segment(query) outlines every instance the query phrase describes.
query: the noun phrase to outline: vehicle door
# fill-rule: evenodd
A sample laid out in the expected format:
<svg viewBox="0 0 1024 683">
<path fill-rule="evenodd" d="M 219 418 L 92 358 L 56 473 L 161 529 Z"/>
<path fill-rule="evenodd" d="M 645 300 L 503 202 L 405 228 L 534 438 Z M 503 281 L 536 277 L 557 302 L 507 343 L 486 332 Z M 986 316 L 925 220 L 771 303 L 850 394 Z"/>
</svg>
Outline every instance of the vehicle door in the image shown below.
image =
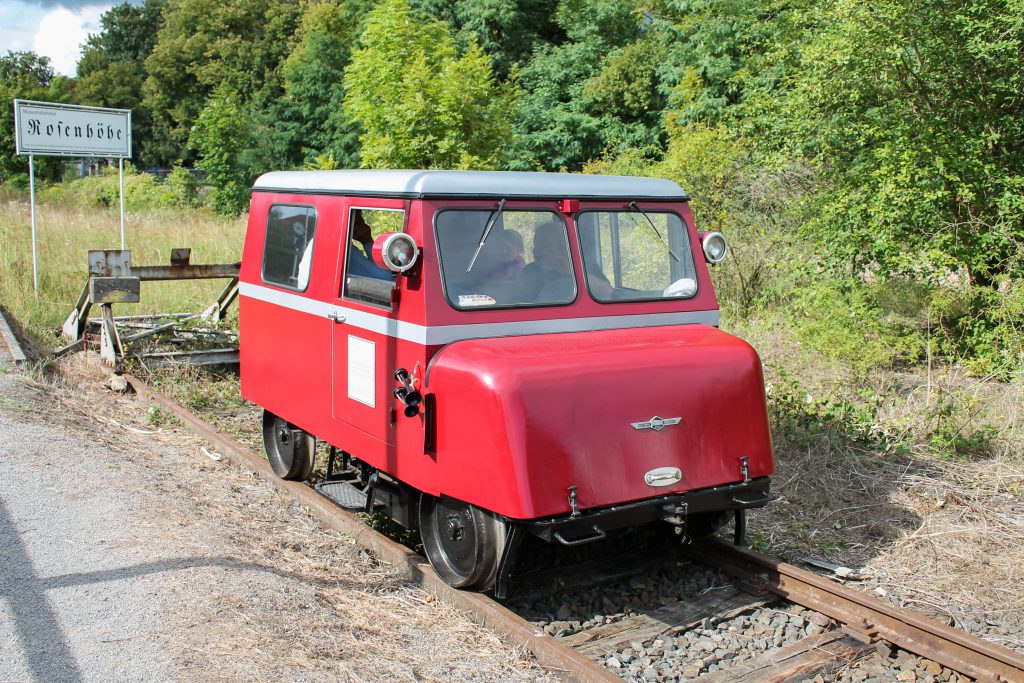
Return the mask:
<svg viewBox="0 0 1024 683">
<path fill-rule="evenodd" d="M 406 213 L 403 201 L 368 199 L 350 205 L 345 215 L 338 258 L 340 277 L 333 310 L 332 356 L 333 417 L 388 444 L 394 444 L 396 421 L 393 396 L 396 348 L 394 299 L 395 274 L 375 265 L 372 258 L 372 240 L 386 232 L 403 232 L 406 226 Z"/>
</svg>

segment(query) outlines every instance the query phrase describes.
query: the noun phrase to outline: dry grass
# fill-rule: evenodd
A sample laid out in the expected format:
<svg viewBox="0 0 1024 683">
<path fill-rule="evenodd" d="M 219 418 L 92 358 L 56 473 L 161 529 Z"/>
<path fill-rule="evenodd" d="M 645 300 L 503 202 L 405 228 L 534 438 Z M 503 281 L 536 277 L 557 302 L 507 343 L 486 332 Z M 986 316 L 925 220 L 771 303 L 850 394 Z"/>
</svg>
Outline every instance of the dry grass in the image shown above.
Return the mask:
<svg viewBox="0 0 1024 683">
<path fill-rule="evenodd" d="M 50 332 L 64 321 L 84 285 L 87 272 L 87 251 L 91 249 L 118 248 L 120 244 L 120 222 L 118 209 L 78 206 L 64 202 L 38 202 L 37 207 L 37 230 L 40 290 L 37 297 L 33 291 L 30 206 L 27 195 L 0 187 L 0 302 L 37 342 L 50 342 Z M 132 251 L 132 262 L 139 265 L 169 264 L 170 249 L 177 247 L 193 247 L 192 263 L 234 262 L 240 259 L 246 217 L 226 219 L 204 210 L 166 209 L 126 213 L 126 247 Z M 118 314 L 200 310 L 214 300 L 224 285 L 224 281 L 190 281 L 169 283 L 145 283 L 140 304 L 117 306 Z"/>
<path fill-rule="evenodd" d="M 881 397 L 871 430 L 875 443 L 864 442 L 861 432 L 844 432 L 841 419 L 818 429 L 819 425 L 774 430 L 778 472 L 772 487 L 779 500 L 751 516 L 751 533 L 760 549 L 797 561 L 810 556 L 865 571 L 875 579 L 860 586 L 868 590 L 882 589 L 886 598 L 1024 651 L 1024 595 L 1018 590 L 1024 575 L 1024 377 L 1010 383 L 969 377 L 956 366 L 925 372 L 877 372 L 868 380 L 855 381 L 844 368 L 817 358 L 778 334 L 755 337 L 753 341 L 766 363 L 768 382 L 781 382 L 780 377 L 796 377 L 812 396 L 840 396 L 854 402 L 865 395 Z M 934 443 L 935 433 L 975 439 L 978 448 L 956 457 Z M 885 442 L 902 444 L 902 448 L 885 451 Z"/>
</svg>

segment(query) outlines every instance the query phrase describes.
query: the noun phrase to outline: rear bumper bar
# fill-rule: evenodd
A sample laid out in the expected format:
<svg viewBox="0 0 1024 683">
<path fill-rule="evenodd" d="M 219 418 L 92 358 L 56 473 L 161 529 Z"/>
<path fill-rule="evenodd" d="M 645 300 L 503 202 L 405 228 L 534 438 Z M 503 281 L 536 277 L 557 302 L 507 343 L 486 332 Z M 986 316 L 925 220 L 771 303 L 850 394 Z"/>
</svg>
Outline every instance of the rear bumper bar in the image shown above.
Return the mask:
<svg viewBox="0 0 1024 683">
<path fill-rule="evenodd" d="M 524 524 L 531 533 L 549 542 L 556 541 L 566 545 L 575 545 L 602 539 L 609 530 L 657 521 L 674 522 L 682 510 L 686 515 L 762 507 L 770 501 L 770 477 L 763 477 L 746 482 L 742 482 L 583 511 L 576 517 L 569 515 L 530 521 Z"/>
</svg>

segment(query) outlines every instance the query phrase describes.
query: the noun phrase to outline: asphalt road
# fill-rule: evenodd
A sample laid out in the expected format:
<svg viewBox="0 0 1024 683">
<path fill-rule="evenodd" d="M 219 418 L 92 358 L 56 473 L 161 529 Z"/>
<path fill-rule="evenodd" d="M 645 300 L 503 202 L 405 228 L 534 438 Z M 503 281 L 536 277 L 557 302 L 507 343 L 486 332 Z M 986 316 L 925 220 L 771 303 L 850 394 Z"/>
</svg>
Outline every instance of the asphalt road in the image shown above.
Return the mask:
<svg viewBox="0 0 1024 683">
<path fill-rule="evenodd" d="M 30 396 L 14 377 L 0 369 L 0 681 L 74 682 L 81 681 L 171 680 L 166 656 L 153 632 L 162 617 L 155 596 L 161 592 L 160 577 L 148 570 L 154 565 L 141 557 L 146 542 L 125 522 L 133 517 L 133 499 L 104 486 L 112 471 L 105 465 L 116 457 L 98 445 L 76 440 L 54 425 L 39 424 L 34 418 L 35 409 Z"/>
</svg>

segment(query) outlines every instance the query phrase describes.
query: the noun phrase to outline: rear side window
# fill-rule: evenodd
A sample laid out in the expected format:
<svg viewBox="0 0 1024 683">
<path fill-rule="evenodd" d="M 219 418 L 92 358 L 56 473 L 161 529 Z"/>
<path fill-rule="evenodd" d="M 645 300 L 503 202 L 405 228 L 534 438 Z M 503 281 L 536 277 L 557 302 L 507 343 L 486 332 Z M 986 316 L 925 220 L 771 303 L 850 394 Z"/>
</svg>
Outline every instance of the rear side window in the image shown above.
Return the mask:
<svg viewBox="0 0 1024 683">
<path fill-rule="evenodd" d="M 316 224 L 316 209 L 310 206 L 275 204 L 269 209 L 263 259 L 262 278 L 264 282 L 299 291 L 303 291 L 308 288 Z"/>
</svg>

